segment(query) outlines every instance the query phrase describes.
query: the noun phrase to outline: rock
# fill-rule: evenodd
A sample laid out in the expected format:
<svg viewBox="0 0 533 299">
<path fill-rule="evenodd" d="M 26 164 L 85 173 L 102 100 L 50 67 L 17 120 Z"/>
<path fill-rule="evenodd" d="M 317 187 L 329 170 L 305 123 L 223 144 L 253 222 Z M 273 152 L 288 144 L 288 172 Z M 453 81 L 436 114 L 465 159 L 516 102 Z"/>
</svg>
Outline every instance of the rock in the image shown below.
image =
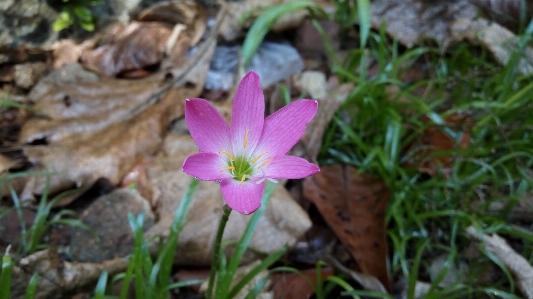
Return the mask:
<svg viewBox="0 0 533 299">
<path fill-rule="evenodd" d="M 24 63 L 15 65 L 15 74 L 14 79 L 17 86 L 25 89 L 29 89 L 39 81 L 41 77 L 45 75 L 48 70 L 47 64 L 43 62 L 35 62 L 31 63 Z"/>
<path fill-rule="evenodd" d="M 301 72 L 304 67 L 304 63 L 298 52 L 288 41 L 282 40 L 265 40 L 260 46 L 248 66 L 247 71 L 255 70 L 261 77 L 261 87 L 265 89 L 282 80 L 290 76 Z M 216 49 L 210 67 L 205 85 L 206 89 L 219 90 L 229 90 L 234 84 L 235 71 L 237 71 L 239 46 L 218 45 Z"/>
<path fill-rule="evenodd" d="M 71 253 L 74 260 L 80 262 L 100 262 L 119 257 L 123 257 L 131 253 L 133 248 L 134 243 L 133 234 L 130 227 L 127 216 L 128 213 L 135 215 L 143 212 L 144 218 L 144 226 L 145 230 L 151 227 L 154 222 L 154 217 L 148 203 L 137 191 L 129 189 L 116 189 L 116 190 L 99 198 L 86 209 L 80 216 L 80 220 L 88 226 L 91 230 L 90 232 L 79 228 L 73 228 L 71 239 L 70 248 Z"/>
<path fill-rule="evenodd" d="M 46 48 L 51 46 L 58 36 L 58 32 L 52 31 L 52 25 L 59 15 L 46 1 L 38 0 L 2 0 L 0 4 L 0 28 L 3 28 L 0 32 L 0 49 L 6 49 L 6 51 L 0 50 L 0 63 L 10 62 L 13 58 L 8 49 L 15 49 L 22 46 L 29 49 L 36 48 Z"/>
</svg>

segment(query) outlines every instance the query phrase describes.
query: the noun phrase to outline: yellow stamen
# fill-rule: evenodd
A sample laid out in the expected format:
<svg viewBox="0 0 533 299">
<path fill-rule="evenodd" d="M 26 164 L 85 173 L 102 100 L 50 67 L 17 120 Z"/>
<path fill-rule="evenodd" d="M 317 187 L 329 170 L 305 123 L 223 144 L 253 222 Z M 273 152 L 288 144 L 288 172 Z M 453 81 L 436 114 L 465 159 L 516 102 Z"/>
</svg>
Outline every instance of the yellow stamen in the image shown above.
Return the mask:
<svg viewBox="0 0 533 299">
<path fill-rule="evenodd" d="M 224 150 L 221 150 L 217 153 L 221 154 L 219 153 L 223 153 L 227 155 L 228 155 L 231 161 L 235 161 L 234 156 L 230 153 L 229 152 Z"/>
<path fill-rule="evenodd" d="M 241 186 L 244 180 L 245 180 L 246 174 L 244 174 L 241 179 L 240 184 Z"/>
<path fill-rule="evenodd" d="M 267 160 L 262 163 L 258 168 L 258 169 L 264 166 L 270 162 L 272 160 L 274 156 L 271 157 Z"/>
<path fill-rule="evenodd" d="M 249 130 L 251 129 L 247 129 L 245 136 L 244 145 L 244 149 L 246 148 L 248 140 L 248 138 Z"/>
<path fill-rule="evenodd" d="M 269 152 L 266 151 L 260 154 L 251 161 L 251 165 L 253 165 L 263 156 Z"/>
<path fill-rule="evenodd" d="M 234 166 L 229 166 L 227 167 L 226 167 L 221 170 L 220 169 L 220 173 L 221 173 L 227 170 L 233 170 L 234 172 L 235 168 Z"/>
</svg>

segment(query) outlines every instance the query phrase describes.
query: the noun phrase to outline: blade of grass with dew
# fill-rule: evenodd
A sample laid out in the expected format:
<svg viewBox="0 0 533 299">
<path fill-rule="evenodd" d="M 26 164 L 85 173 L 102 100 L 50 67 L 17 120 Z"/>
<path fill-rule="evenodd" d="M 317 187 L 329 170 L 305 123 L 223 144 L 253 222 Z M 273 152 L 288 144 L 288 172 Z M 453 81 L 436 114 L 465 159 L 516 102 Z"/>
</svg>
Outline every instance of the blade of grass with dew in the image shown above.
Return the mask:
<svg viewBox="0 0 533 299">
<path fill-rule="evenodd" d="M 0 299 L 9 299 L 10 297 L 11 286 L 12 272 L 13 262 L 11 257 L 9 254 L 10 244 L 7 248 L 2 260 L 1 272 L 0 277 Z"/>
<path fill-rule="evenodd" d="M 150 275 L 150 280 L 153 285 L 156 277 L 159 276 L 160 283 L 165 284 L 169 281 L 179 236 L 185 224 L 186 215 L 195 193 L 200 183 L 200 180 L 193 179 L 190 183 L 181 200 L 172 223 L 168 238 L 166 243 L 159 255 L 154 265 L 152 273 Z"/>
<path fill-rule="evenodd" d="M 264 213 L 269 202 L 276 185 L 271 182 L 267 182 L 260 207 L 253 215 L 249 221 L 241 238 L 237 244 L 234 252 L 225 271 L 224 275 L 220 273 L 217 281 L 215 294 L 216 294 L 215 298 L 225 299 L 232 281 L 235 273 L 246 250 L 250 242 L 261 217 Z"/>
<path fill-rule="evenodd" d="M 37 289 L 39 280 L 39 276 L 38 273 L 34 273 L 30 279 L 26 291 L 24 298 L 25 299 L 31 299 L 35 298 L 36 292 L 37 294 Z"/>
<path fill-rule="evenodd" d="M 257 18 L 249 30 L 243 43 L 242 50 L 243 66 L 247 67 L 268 32 L 277 20 L 281 17 L 299 10 L 306 9 L 317 11 L 321 11 L 321 8 L 315 2 L 304 0 L 294 0 L 266 8 L 262 14 Z"/>
<path fill-rule="evenodd" d="M 284 248 L 269 255 L 266 258 L 262 260 L 260 264 L 255 267 L 244 276 L 229 292 L 226 299 L 231 299 L 235 297 L 238 293 L 245 286 L 257 275 L 262 271 L 265 270 L 274 263 L 280 259 L 287 250 L 285 246 Z"/>
</svg>

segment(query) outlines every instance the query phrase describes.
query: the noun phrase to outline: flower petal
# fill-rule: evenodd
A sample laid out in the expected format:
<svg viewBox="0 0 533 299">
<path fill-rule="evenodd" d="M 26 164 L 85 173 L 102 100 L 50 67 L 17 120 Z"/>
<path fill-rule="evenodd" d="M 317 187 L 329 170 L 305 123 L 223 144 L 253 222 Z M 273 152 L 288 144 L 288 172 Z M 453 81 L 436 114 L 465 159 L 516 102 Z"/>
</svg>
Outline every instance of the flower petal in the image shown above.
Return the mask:
<svg viewBox="0 0 533 299">
<path fill-rule="evenodd" d="M 263 128 L 265 106 L 263 93 L 260 86 L 260 79 L 256 72 L 251 71 L 244 76 L 237 88 L 234 98 L 230 128 L 233 147 L 233 153 L 236 155 L 242 155 L 245 151 L 250 151 L 254 149 L 258 142 Z"/>
<path fill-rule="evenodd" d="M 201 152 L 192 155 L 186 158 L 183 164 L 182 169 L 184 172 L 197 178 L 201 180 L 206 180 L 210 181 L 217 180 L 222 180 L 232 178 L 231 174 L 227 171 L 221 172 L 221 169 L 227 167 L 227 163 L 220 155 L 213 153 L 205 153 Z"/>
<path fill-rule="evenodd" d="M 231 150 L 230 145 L 229 134 L 230 130 L 226 122 L 214 106 L 204 99 L 187 99 L 185 103 L 185 119 L 192 138 L 202 152 L 208 152 L 217 153 L 221 150 Z"/>
<path fill-rule="evenodd" d="M 241 183 L 233 179 L 229 179 L 227 180 L 223 180 L 220 185 L 223 198 L 229 207 L 242 214 L 248 215 L 256 211 L 261 206 L 261 200 L 264 190 L 264 183 L 257 184 L 253 182 L 245 182 Z"/>
<path fill-rule="evenodd" d="M 301 138 L 305 131 L 306 126 L 311 120 L 317 112 L 318 105 L 317 101 L 309 100 L 298 100 L 287 105 L 265 119 L 262 135 L 258 147 L 255 151 L 255 155 L 267 151 L 269 156 L 285 155 L 297 142 Z"/>
<path fill-rule="evenodd" d="M 280 156 L 276 156 L 267 164 L 262 168 L 265 178 L 286 179 L 298 179 L 307 177 L 315 174 L 320 171 L 319 167 L 312 163 L 311 163 L 304 159 L 299 157 L 282 155 Z"/>
</svg>

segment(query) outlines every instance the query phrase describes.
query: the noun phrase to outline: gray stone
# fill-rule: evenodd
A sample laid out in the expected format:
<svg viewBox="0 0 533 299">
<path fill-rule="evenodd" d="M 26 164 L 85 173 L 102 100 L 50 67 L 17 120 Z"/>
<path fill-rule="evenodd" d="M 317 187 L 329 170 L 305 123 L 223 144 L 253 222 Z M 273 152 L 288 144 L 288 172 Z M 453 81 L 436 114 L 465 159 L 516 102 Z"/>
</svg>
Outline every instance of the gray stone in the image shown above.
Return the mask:
<svg viewBox="0 0 533 299">
<path fill-rule="evenodd" d="M 27 48 L 48 47 L 57 39 L 59 33 L 52 31 L 52 25 L 59 15 L 58 12 L 48 5 L 46 1 L 38 0 L 2 0 L 0 3 L 0 29 L 0 49 L 13 49 L 23 45 Z M 0 54 L 0 64 L 10 60 L 9 56 L 5 54 Z"/>
<path fill-rule="evenodd" d="M 79 228 L 73 228 L 71 238 L 70 251 L 74 260 L 81 262 L 99 262 L 125 256 L 132 252 L 134 244 L 133 234 L 127 218 L 128 213 L 135 215 L 143 212 L 144 218 L 144 230 L 146 230 L 154 224 L 154 216 L 147 201 L 136 190 L 126 189 L 117 189 L 111 193 L 99 198 L 88 207 L 79 218 L 92 230 L 90 232 Z"/>
</svg>

